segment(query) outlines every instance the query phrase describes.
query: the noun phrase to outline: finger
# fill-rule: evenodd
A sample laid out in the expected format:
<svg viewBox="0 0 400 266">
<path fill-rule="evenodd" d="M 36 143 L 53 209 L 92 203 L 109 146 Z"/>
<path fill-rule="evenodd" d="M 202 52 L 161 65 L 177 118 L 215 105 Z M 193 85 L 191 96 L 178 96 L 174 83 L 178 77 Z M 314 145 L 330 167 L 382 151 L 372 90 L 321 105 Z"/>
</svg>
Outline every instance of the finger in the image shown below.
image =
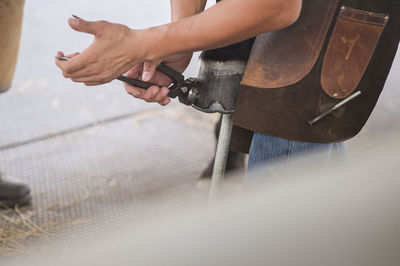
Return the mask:
<svg viewBox="0 0 400 266">
<path fill-rule="evenodd" d="M 89 77 L 75 78 L 71 78 L 72 81 L 82 83 L 88 83 L 92 84 L 99 85 L 105 84 L 110 82 L 113 81 L 107 78 L 104 78 L 95 76 L 91 76 Z"/>
<path fill-rule="evenodd" d="M 159 65 L 149 61 L 145 61 L 143 65 L 143 69 L 142 80 L 148 82 L 146 81 L 150 81 L 153 77 L 156 71 L 156 67 Z"/>
<path fill-rule="evenodd" d="M 100 82 L 99 80 L 91 76 L 89 78 L 88 76 L 82 77 L 73 77 L 71 78 L 66 75 L 64 76 L 66 76 L 72 80 L 72 81 L 77 82 L 83 83 L 90 82 Z"/>
<path fill-rule="evenodd" d="M 85 66 L 85 65 L 78 63 L 75 62 L 76 60 L 79 56 L 74 56 L 76 57 L 72 57 L 71 60 L 67 61 L 61 60 L 56 59 L 56 65 L 63 71 L 63 75 L 66 77 L 70 78 L 74 72 L 78 71 L 84 68 Z M 82 60 L 77 60 L 80 61 Z"/>
<path fill-rule="evenodd" d="M 80 54 L 79 52 L 75 52 L 75 53 L 67 55 L 64 57 L 71 58 L 72 58 Z"/>
<path fill-rule="evenodd" d="M 141 79 L 142 74 L 143 70 L 143 64 L 137 64 L 133 66 L 129 71 L 124 74 L 127 76 L 136 79 Z"/>
<path fill-rule="evenodd" d="M 160 91 L 160 88 L 156 86 L 151 86 L 145 91 L 142 98 L 146 101 L 149 102 L 154 102 L 155 100 L 155 98 Z"/>
<path fill-rule="evenodd" d="M 96 82 L 92 81 L 94 82 L 90 81 L 92 82 L 84 82 L 83 81 L 84 85 L 89 86 L 96 86 L 104 84 L 103 83 L 95 81 Z"/>
<path fill-rule="evenodd" d="M 92 71 L 98 68 L 95 61 L 94 61 L 89 58 L 90 54 L 89 52 L 84 52 L 88 50 L 85 50 L 85 51 L 73 57 L 68 61 L 64 61 L 63 64 L 60 64 L 63 71 L 69 78 L 76 77 L 74 78 L 81 77 L 90 76 L 94 74 Z"/>
<path fill-rule="evenodd" d="M 162 87 L 159 92 L 154 99 L 154 101 L 158 102 L 160 103 L 164 101 L 167 96 L 169 92 L 169 89 L 165 87 Z"/>
<path fill-rule="evenodd" d="M 65 62 L 65 61 L 57 59 L 56 57 L 55 59 L 55 63 L 60 69 L 62 65 L 61 63 Z M 64 53 L 60 51 L 58 51 L 56 55 L 60 57 L 65 57 Z"/>
<path fill-rule="evenodd" d="M 171 99 L 170 101 L 170 98 L 165 98 L 162 102 L 158 103 L 162 106 L 164 106 L 170 103 Z"/>
<path fill-rule="evenodd" d="M 84 83 L 87 82 L 93 83 L 92 82 L 99 84 L 103 84 L 111 82 L 113 79 L 105 76 L 100 73 L 100 75 L 96 67 L 97 66 L 90 65 L 85 68 L 79 71 L 72 73 L 68 73 L 64 71 L 63 72 L 64 77 L 70 78 L 72 81 L 76 82 L 80 82 Z"/>
<path fill-rule="evenodd" d="M 142 89 L 131 86 L 128 84 L 125 88 L 126 92 L 136 98 L 142 98 L 142 95 L 145 91 Z"/>
<path fill-rule="evenodd" d="M 71 59 L 72 58 L 80 54 L 79 52 L 71 53 L 73 54 L 65 55 L 63 52 L 59 51 L 58 51 L 56 55 L 59 57 L 63 57 Z M 57 61 L 62 61 L 66 62 L 68 60 L 64 60 L 56 58 Z"/>
<path fill-rule="evenodd" d="M 73 15 L 73 17 L 68 19 L 68 24 L 69 22 L 70 27 L 77 31 L 92 34 L 96 36 L 100 36 L 104 27 L 105 21 L 100 21 L 90 22 Z"/>
<path fill-rule="evenodd" d="M 72 73 L 71 72 L 67 73 L 65 70 L 65 73 L 67 76 L 75 81 L 79 82 L 83 82 L 88 81 L 88 82 L 92 81 L 96 81 L 96 78 L 102 78 L 98 76 L 99 74 L 99 72 L 96 65 L 89 64 L 84 68 Z"/>
<path fill-rule="evenodd" d="M 55 63 L 64 73 L 64 68 L 66 63 L 68 62 L 66 61 L 57 59 L 56 57 L 55 59 Z M 62 52 L 58 52 L 57 55 L 58 56 L 64 57 L 64 54 Z M 65 76 L 63 72 L 64 78 Z"/>
</svg>

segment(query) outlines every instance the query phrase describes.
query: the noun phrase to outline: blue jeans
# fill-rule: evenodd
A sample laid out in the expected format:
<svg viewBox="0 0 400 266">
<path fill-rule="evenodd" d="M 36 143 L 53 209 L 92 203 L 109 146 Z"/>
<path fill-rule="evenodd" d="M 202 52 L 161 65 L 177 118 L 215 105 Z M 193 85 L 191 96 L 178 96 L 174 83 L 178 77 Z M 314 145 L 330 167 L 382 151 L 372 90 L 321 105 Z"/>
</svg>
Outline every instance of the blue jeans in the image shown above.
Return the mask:
<svg viewBox="0 0 400 266">
<path fill-rule="evenodd" d="M 337 143 L 314 143 L 294 141 L 270 136 L 256 132 L 255 133 L 251 145 L 249 154 L 248 169 L 249 172 L 259 167 L 267 168 L 275 163 L 290 163 L 292 160 L 309 154 L 318 153 L 318 159 L 319 163 L 328 164 L 333 161 L 344 161 L 345 157 L 345 148 L 343 142 Z"/>
</svg>

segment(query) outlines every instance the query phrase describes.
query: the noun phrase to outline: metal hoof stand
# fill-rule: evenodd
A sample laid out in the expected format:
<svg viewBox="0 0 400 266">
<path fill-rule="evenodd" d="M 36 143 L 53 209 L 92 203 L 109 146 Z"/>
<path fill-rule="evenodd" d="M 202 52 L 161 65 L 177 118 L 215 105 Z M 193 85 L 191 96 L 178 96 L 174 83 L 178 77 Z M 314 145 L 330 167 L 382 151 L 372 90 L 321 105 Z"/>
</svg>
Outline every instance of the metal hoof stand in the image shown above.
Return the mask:
<svg viewBox="0 0 400 266">
<path fill-rule="evenodd" d="M 198 78 L 203 86 L 195 92 L 196 96 L 196 101 L 191 105 L 196 109 L 208 113 L 213 113 L 217 112 L 222 114 L 221 127 L 217 145 L 209 197 L 209 203 L 214 202 L 217 198 L 223 182 L 226 164 L 229 150 L 232 128 L 232 117 L 234 110 L 235 102 L 240 84 L 245 68 L 245 63 L 237 61 L 223 63 L 221 62 L 210 62 L 206 61 L 201 64 Z"/>
<path fill-rule="evenodd" d="M 232 126 L 232 115 L 234 111 L 238 91 L 246 66 L 245 62 L 241 61 L 218 62 L 205 60 L 201 64 L 198 78 L 189 78 L 185 79 L 183 75 L 168 66 L 164 64 L 160 64 L 157 69 L 170 77 L 173 82 L 169 88 L 170 91 L 168 96 L 173 98 L 178 97 L 180 102 L 184 104 L 189 105 L 200 111 L 207 113 L 222 113 L 222 124 L 218 142 L 214 168 L 212 178 L 212 182 L 210 194 L 210 201 L 215 199 L 223 180 L 229 148 Z M 145 82 L 124 76 L 116 78 L 135 86 L 147 89 L 154 84 Z M 69 60 L 66 58 L 56 57 L 60 60 Z"/>
<path fill-rule="evenodd" d="M 212 179 L 209 197 L 209 202 L 213 202 L 217 197 L 218 193 L 223 182 L 225 170 L 229 149 L 231 135 L 232 129 L 232 114 L 223 114 L 222 117 L 221 128 L 219 136 L 218 141 L 215 159 L 212 177 Z"/>
</svg>

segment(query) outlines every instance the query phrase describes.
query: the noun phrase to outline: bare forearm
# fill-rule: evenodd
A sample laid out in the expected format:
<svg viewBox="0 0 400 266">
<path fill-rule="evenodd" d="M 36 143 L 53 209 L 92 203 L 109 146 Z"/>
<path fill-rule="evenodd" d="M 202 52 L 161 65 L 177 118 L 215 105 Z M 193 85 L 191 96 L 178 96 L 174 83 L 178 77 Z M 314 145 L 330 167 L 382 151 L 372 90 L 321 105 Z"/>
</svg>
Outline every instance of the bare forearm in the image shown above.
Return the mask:
<svg viewBox="0 0 400 266">
<path fill-rule="evenodd" d="M 195 15 L 203 11 L 205 7 L 207 0 L 170 0 L 171 8 L 171 20 L 172 22 Z"/>
<path fill-rule="evenodd" d="M 145 30 L 145 34 L 147 42 L 146 56 L 148 59 L 161 58 L 170 54 L 182 52 L 196 51 L 221 47 L 249 38 L 261 33 L 277 30 L 288 26 L 296 20 L 300 12 L 301 6 L 301 0 L 249 0 L 245 1 L 241 0 L 225 0 L 199 14 L 164 25 Z"/>
<path fill-rule="evenodd" d="M 79 54 L 74 54 L 68 62 L 56 60 L 56 64 L 63 72 L 64 76 L 78 82 L 83 82 L 88 85 L 96 85 L 109 82 L 129 70 L 136 64 L 140 64 L 144 62 L 168 62 L 168 58 L 184 53 L 221 47 L 252 37 L 260 33 L 268 32 L 280 29 L 290 25 L 298 18 L 300 12 L 302 0 L 225 0 L 202 12 L 206 0 L 171 0 L 173 5 L 173 22 L 165 25 L 142 30 L 133 30 L 123 25 L 111 23 L 104 21 L 90 22 L 77 18 L 70 18 L 69 23 L 72 28 L 78 31 L 93 34 L 95 38 L 90 46 Z M 149 71 L 142 71 L 144 76 Z M 58 56 L 65 56 L 60 52 Z"/>
</svg>

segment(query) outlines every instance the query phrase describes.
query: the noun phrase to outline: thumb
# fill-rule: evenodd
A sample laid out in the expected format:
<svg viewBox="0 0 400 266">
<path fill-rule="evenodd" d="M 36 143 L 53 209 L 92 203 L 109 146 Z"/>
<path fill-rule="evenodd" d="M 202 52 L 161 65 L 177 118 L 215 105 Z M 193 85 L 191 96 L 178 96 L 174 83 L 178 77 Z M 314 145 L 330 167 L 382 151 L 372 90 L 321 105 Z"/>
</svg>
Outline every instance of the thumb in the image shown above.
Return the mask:
<svg viewBox="0 0 400 266">
<path fill-rule="evenodd" d="M 73 15 L 73 17 L 68 19 L 68 24 L 69 22 L 70 27 L 77 31 L 82 32 L 88 33 L 97 36 L 100 34 L 101 25 L 99 24 L 103 23 L 102 21 L 90 22 Z"/>
<path fill-rule="evenodd" d="M 143 64 L 143 69 L 142 80 L 148 82 L 146 81 L 150 81 L 153 77 L 156 71 L 156 69 L 158 65 L 158 63 L 151 62 L 149 61 L 145 61 Z"/>
</svg>

